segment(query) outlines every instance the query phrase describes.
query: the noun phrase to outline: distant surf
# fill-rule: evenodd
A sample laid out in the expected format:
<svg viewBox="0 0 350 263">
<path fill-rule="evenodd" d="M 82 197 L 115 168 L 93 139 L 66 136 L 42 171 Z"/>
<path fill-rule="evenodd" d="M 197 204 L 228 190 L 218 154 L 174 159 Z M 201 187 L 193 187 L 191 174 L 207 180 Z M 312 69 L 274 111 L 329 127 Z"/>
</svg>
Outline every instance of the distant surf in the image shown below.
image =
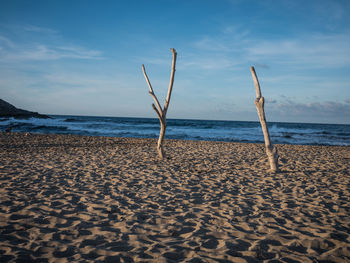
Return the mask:
<svg viewBox="0 0 350 263">
<path fill-rule="evenodd" d="M 70 134 L 94 136 L 128 137 L 141 138 L 157 138 L 159 135 L 159 119 L 145 118 L 100 117 L 78 116 L 69 116 L 51 115 L 52 119 L 42 119 L 32 118 L 25 120 L 10 118 L 4 118 L 0 119 L 0 130 L 3 131 L 10 127 L 13 132 L 26 132 L 48 134 Z M 175 119 L 168 119 L 167 124 L 166 139 L 198 140 L 211 141 L 243 142 L 252 143 L 263 143 L 264 141 L 259 122 L 233 121 L 197 120 Z M 272 143 L 277 144 L 320 145 L 333 145 L 350 146 L 350 125 L 291 123 L 285 123 L 269 122 L 269 127 Z"/>
</svg>

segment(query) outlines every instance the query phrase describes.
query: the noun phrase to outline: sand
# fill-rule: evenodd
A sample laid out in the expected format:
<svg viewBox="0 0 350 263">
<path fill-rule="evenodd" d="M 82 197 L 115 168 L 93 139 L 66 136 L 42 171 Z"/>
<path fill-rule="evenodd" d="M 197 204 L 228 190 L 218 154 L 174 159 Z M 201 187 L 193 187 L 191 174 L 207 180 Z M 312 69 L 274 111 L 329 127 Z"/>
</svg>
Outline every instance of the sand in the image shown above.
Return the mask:
<svg viewBox="0 0 350 263">
<path fill-rule="evenodd" d="M 276 145 L 280 154 L 281 172 L 276 174 L 268 173 L 268 165 L 263 145 L 257 144 L 166 140 L 165 148 L 168 158 L 163 161 L 157 159 L 156 140 L 145 139 L 91 137 L 64 135 L 27 135 L 19 133 L 0 133 L 0 262 L 214 262 L 350 262 L 350 147 Z"/>
</svg>

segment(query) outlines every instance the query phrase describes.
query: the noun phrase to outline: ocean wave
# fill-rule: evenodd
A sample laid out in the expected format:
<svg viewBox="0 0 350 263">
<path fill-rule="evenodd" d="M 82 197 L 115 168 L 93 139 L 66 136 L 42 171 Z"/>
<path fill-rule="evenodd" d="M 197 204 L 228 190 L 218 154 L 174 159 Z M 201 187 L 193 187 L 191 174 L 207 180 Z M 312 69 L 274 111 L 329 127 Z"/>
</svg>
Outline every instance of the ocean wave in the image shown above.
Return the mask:
<svg viewBox="0 0 350 263">
<path fill-rule="evenodd" d="M 54 115 L 52 119 L 42 119 L 32 118 L 24 120 L 11 118 L 1 119 L 0 124 L 0 130 L 4 131 L 9 127 L 15 132 L 51 133 L 64 134 L 74 134 L 100 136 L 151 138 L 158 138 L 160 125 L 158 119 L 138 118 L 89 117 L 87 116 L 60 116 Z M 189 120 L 168 119 L 167 126 L 166 138 L 171 139 L 196 140 L 241 142 L 264 143 L 264 138 L 259 122 L 221 121 Z M 297 123 L 270 123 L 269 128 L 271 140 L 275 144 L 292 144 L 315 145 L 350 145 L 350 125 L 305 124 Z"/>
</svg>

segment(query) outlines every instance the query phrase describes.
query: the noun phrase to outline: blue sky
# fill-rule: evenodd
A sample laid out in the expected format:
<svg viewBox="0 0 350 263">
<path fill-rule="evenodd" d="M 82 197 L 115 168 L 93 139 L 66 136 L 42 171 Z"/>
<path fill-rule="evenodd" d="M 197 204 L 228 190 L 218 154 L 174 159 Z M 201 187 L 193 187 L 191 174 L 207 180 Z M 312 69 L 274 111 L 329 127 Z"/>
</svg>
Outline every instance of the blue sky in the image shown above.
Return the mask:
<svg viewBox="0 0 350 263">
<path fill-rule="evenodd" d="M 268 121 L 335 123 L 350 123 L 350 1 L 344 0 L 315 1 L 277 0 L 254 1 L 244 0 L 203 0 L 93 1 L 35 0 L 31 1 L 1 0 L 0 8 L 0 97 L 18 107 L 43 113 L 52 114 L 140 117 L 157 117 L 151 106 L 153 101 L 148 92 L 148 88 L 140 67 L 144 63 L 155 92 L 162 104 L 167 93 L 172 55 L 169 48 L 174 48 L 178 51 L 174 88 L 167 118 L 216 119 L 258 121 L 254 103 L 255 92 L 249 66 L 255 67 L 266 102 L 265 108 Z"/>
</svg>

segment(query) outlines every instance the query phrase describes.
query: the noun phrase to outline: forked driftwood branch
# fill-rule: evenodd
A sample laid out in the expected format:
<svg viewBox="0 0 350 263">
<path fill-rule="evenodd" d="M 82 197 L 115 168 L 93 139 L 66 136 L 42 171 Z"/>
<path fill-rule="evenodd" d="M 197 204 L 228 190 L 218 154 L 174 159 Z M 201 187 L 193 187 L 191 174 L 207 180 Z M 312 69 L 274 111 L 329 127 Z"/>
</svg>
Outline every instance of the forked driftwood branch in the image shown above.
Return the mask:
<svg viewBox="0 0 350 263">
<path fill-rule="evenodd" d="M 266 121 L 264 109 L 264 97 L 262 97 L 261 93 L 260 86 L 254 67 L 251 67 L 251 71 L 254 82 L 256 93 L 256 98 L 255 103 L 260 121 L 262 129 L 264 136 L 266 152 L 269 162 L 271 171 L 277 172 L 278 170 L 278 155 L 277 150 L 272 144 L 270 140 L 270 137 Z"/>
<path fill-rule="evenodd" d="M 173 54 L 171 73 L 167 96 L 165 102 L 164 107 L 162 108 L 153 90 L 152 86 L 146 73 L 144 65 L 142 65 L 142 67 L 143 73 L 149 87 L 149 93 L 153 98 L 155 102 L 152 106 L 156 113 L 160 121 L 161 126 L 160 131 L 160 133 L 157 146 L 158 153 L 160 158 L 162 159 L 166 156 L 165 155 L 163 147 L 163 142 L 166 130 L 166 116 L 168 109 L 170 101 L 173 85 L 174 81 L 175 69 L 177 53 L 173 47 L 172 49 L 170 49 Z"/>
</svg>

